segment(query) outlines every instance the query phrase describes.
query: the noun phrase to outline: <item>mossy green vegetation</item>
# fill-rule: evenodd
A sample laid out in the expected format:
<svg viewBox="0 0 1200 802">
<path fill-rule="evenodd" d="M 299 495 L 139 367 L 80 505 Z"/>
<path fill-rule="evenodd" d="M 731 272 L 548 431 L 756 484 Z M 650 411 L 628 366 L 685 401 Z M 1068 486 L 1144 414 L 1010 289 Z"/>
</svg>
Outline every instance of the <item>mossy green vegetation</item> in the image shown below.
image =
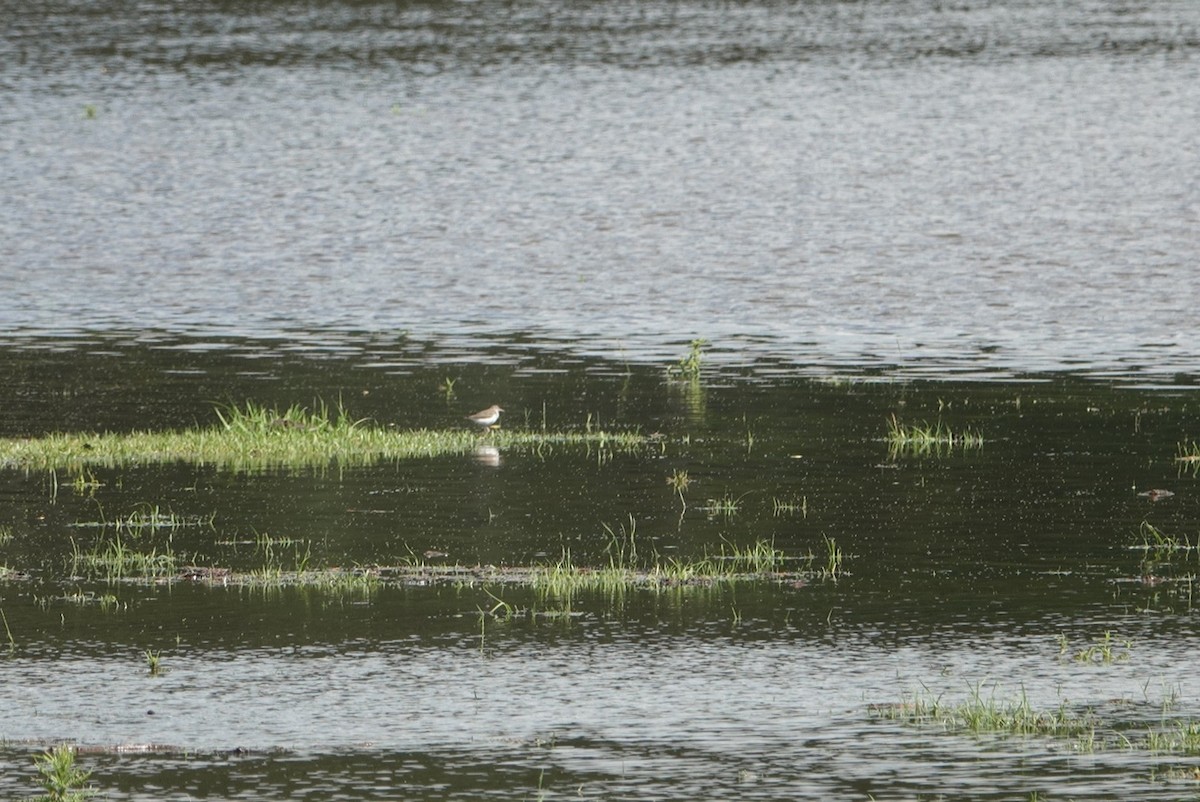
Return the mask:
<svg viewBox="0 0 1200 802">
<path fill-rule="evenodd" d="M 563 447 L 593 449 L 604 451 L 636 449 L 649 440 L 633 431 L 543 431 L 491 430 L 484 435 L 467 428 L 447 430 L 397 430 L 353 419 L 341 405 L 335 411 L 319 403 L 313 411 L 297 405 L 281 410 L 251 403 L 217 409 L 219 424 L 206 428 L 118 433 L 55 433 L 38 438 L 0 438 L 0 466 L 40 470 L 67 469 L 78 473 L 86 465 L 121 466 L 175 462 L 185 462 L 239 470 L 279 467 L 311 467 L 335 464 L 364 465 L 378 462 L 471 453 L 483 443 L 496 447 L 540 449 Z"/>
</svg>

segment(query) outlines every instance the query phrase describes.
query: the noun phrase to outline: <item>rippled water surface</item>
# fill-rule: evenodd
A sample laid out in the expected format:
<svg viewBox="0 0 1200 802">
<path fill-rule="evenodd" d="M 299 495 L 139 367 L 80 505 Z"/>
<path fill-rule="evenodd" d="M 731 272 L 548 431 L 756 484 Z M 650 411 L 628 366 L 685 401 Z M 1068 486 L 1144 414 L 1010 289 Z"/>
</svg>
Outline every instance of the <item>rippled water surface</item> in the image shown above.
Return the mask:
<svg viewBox="0 0 1200 802">
<path fill-rule="evenodd" d="M 1196 473 L 1176 459 L 1196 436 L 1195 260 L 1200 242 L 1200 6 L 1190 2 L 706 2 L 84 3 L 0 3 L 0 437 L 212 425 L 216 403 L 308 404 L 336 399 L 373 426 L 446 428 L 499 401 L 508 428 L 633 429 L 656 435 L 653 446 L 627 451 L 518 449 L 370 465 L 277 470 L 143 464 L 48 471 L 0 463 L 0 797 L 36 794 L 33 755 L 68 740 L 107 799 L 1178 799 L 1193 793 L 1200 748 L 1173 736 L 1195 730 Z M 618 536 L 635 536 L 643 556 L 689 561 L 765 540 L 797 562 L 836 543 L 846 555 L 841 577 L 556 598 L 508 585 L 385 586 L 368 593 L 101 580 L 77 569 L 79 556 L 117 534 L 132 548 L 230 569 L 392 565 L 415 558 L 504 567 L 561 559 L 603 567 Z M 917 703 L 975 699 L 1088 720 L 1087 731 L 1016 736 L 909 719 Z M 919 454 L 888 451 L 891 418 L 979 432 L 984 446 Z M 697 382 L 667 375 L 695 336 L 709 339 Z M 118 527 L 151 509 L 174 517 L 172 526 Z M 681 497 L 665 480 L 683 470 L 693 482 Z M 150 677 L 145 652 L 159 653 L 165 671 Z"/>
<path fill-rule="evenodd" d="M 1200 215 L 1198 6 L 1184 0 L 1128 3 L 990 3 L 573 3 L 261 4 L 200 10 L 169 4 L 9 4 L 4 22 L 0 162 L 8 186 L 0 210 L 0 324 L 11 330 L 53 331 L 134 326 L 260 334 L 329 327 L 479 338 L 516 333 L 607 355 L 660 359 L 683 338 L 699 335 L 751 352 L 884 364 L 914 360 L 1012 370 L 1080 367 L 1102 372 L 1191 372 L 1198 352 L 1181 327 L 1198 303 L 1194 270 Z"/>
</svg>

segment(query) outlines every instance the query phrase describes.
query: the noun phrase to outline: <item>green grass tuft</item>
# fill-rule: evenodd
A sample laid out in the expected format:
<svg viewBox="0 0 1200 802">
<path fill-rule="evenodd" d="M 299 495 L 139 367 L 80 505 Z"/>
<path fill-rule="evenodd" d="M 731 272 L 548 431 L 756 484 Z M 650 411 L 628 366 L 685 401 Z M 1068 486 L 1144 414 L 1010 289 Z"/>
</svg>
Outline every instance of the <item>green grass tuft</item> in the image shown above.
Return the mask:
<svg viewBox="0 0 1200 802">
<path fill-rule="evenodd" d="M 1143 521 L 1140 528 L 1140 532 L 1142 540 L 1141 544 L 1135 547 L 1144 551 L 1146 562 L 1169 563 L 1175 555 L 1182 553 L 1186 556 L 1196 551 L 1196 547 L 1192 544 L 1186 535 L 1182 537 L 1165 533 L 1147 521 Z"/>
<path fill-rule="evenodd" d="M 939 420 L 936 424 L 905 425 L 900 423 L 893 414 L 889 420 L 887 439 L 890 453 L 893 457 L 909 455 L 921 456 L 944 453 L 955 448 L 965 450 L 977 449 L 983 447 L 983 439 L 981 435 L 970 430 L 954 431 Z"/>
<path fill-rule="evenodd" d="M 709 341 L 703 338 L 695 338 L 689 344 L 689 353 L 681 358 L 676 365 L 669 369 L 669 373 L 689 381 L 698 381 L 701 375 L 703 360 L 703 350 Z"/>
<path fill-rule="evenodd" d="M 159 432 L 99 433 L 58 433 L 36 438 L 0 438 L 0 466 L 50 470 L 64 468 L 80 472 L 88 465 L 120 466 L 153 463 L 186 462 L 234 470 L 254 470 L 278 467 L 319 467 L 333 464 L 365 465 L 388 460 L 402 460 L 471 453 L 480 445 L 479 433 L 466 427 L 449 430 L 394 430 L 351 418 L 342 406 L 333 411 L 320 402 L 314 411 L 295 405 L 279 411 L 249 402 L 242 407 L 227 406 L 216 409 L 219 425 L 206 428 Z M 540 432 L 499 430 L 488 433 L 488 443 L 497 447 L 546 449 L 557 446 L 601 451 L 632 450 L 645 445 L 648 439 L 638 433 L 591 430 L 580 432 Z"/>
<path fill-rule="evenodd" d="M 1103 637 L 1076 652 L 1073 659 L 1077 662 L 1096 664 L 1110 664 L 1114 662 L 1128 660 L 1132 652 L 1132 640 L 1117 640 L 1110 631 L 1106 631 Z"/>
<path fill-rule="evenodd" d="M 1034 708 L 1023 690 L 1018 698 L 999 702 L 993 694 L 985 696 L 978 684 L 971 690 L 967 699 L 957 704 L 944 703 L 941 697 L 927 692 L 912 695 L 911 699 L 896 704 L 871 706 L 871 712 L 878 717 L 914 724 L 939 726 L 948 731 L 963 730 L 978 734 L 987 733 L 1018 735 L 1081 736 L 1096 727 L 1093 718 L 1072 713 L 1063 704 L 1056 710 L 1047 711 Z"/>
<path fill-rule="evenodd" d="M 83 551 L 73 540 L 72 563 L 72 574 L 86 573 L 91 576 L 99 576 L 109 581 L 131 578 L 152 579 L 174 577 L 179 571 L 178 559 L 168 543 L 161 552 L 157 547 L 144 550 L 129 547 L 118 532 L 113 538 L 96 545 L 91 550 Z"/>
<path fill-rule="evenodd" d="M 40 783 L 46 793 L 35 798 L 36 802 L 80 802 L 96 794 L 85 785 L 93 772 L 79 769 L 75 764 L 76 754 L 74 748 L 64 743 L 40 755 L 34 757 L 34 763 L 40 775 Z"/>
</svg>

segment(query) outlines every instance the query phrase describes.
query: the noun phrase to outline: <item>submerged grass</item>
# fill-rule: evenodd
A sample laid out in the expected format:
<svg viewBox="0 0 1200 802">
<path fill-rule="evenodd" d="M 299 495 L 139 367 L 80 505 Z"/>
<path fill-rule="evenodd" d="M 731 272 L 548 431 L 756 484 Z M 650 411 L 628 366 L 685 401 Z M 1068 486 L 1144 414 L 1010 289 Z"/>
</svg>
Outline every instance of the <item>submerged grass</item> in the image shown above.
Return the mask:
<svg viewBox="0 0 1200 802">
<path fill-rule="evenodd" d="M 785 558 L 768 543 L 761 541 L 744 551 L 736 552 L 722 548 L 721 554 L 692 561 L 676 559 L 655 559 L 642 563 L 627 563 L 614 560 L 605 566 L 593 567 L 575 564 L 568 549 L 555 563 L 531 566 L 522 581 L 546 597 L 568 599 L 579 592 L 594 592 L 616 597 L 635 589 L 661 590 L 667 588 L 696 587 L 759 580 L 778 573 L 778 563 Z"/>
<path fill-rule="evenodd" d="M 1132 652 L 1132 641 L 1127 639 L 1119 640 L 1110 631 L 1106 631 L 1103 636 L 1075 653 L 1074 658 L 1075 662 L 1098 664 L 1110 664 L 1114 662 L 1128 660 Z"/>
<path fill-rule="evenodd" d="M 955 448 L 965 450 L 981 448 L 983 444 L 983 438 L 979 433 L 966 429 L 957 432 L 939 421 L 935 424 L 901 424 L 893 414 L 888 423 L 887 439 L 891 456 L 940 454 Z"/>
<path fill-rule="evenodd" d="M 145 551 L 128 546 L 119 532 L 113 538 L 98 544 L 85 552 L 72 540 L 72 574 L 83 572 L 94 576 L 98 575 L 110 581 L 126 578 L 159 579 L 172 577 L 178 573 L 179 568 L 178 559 L 168 543 L 161 551 L 156 546 Z"/>
<path fill-rule="evenodd" d="M 784 499 L 776 497 L 772 498 L 773 508 L 773 515 L 777 517 L 785 515 L 793 515 L 799 513 L 802 517 L 807 518 L 808 511 L 807 500 L 807 496 L 798 498 Z"/>
<path fill-rule="evenodd" d="M 214 586 L 259 589 L 303 588 L 341 596 L 369 597 L 384 586 L 528 587 L 545 597 L 568 601 L 577 593 L 591 592 L 616 597 L 633 590 L 702 587 L 766 581 L 794 584 L 811 579 L 838 579 L 842 554 L 831 539 L 825 542 L 830 555 L 826 565 L 819 564 L 816 555 L 789 556 L 764 539 L 742 548 L 727 542 L 694 561 L 641 553 L 634 521 L 614 529 L 608 528 L 607 563 L 580 565 L 566 548 L 557 561 L 510 567 L 429 564 L 414 557 L 391 566 L 312 567 L 307 547 L 296 546 L 290 560 L 273 551 L 265 551 L 266 561 L 261 567 L 243 571 L 220 567 L 182 564 L 172 552 L 140 552 L 128 548 L 118 536 L 86 553 L 76 548 L 75 565 L 109 581 L 154 582 L 192 581 Z"/>
<path fill-rule="evenodd" d="M 709 498 L 702 508 L 707 514 L 710 519 L 722 516 L 726 518 L 733 518 L 740 511 L 742 500 L 750 493 L 748 492 L 734 498 L 729 492 L 718 498 Z"/>
<path fill-rule="evenodd" d="M 1165 533 L 1147 521 L 1143 521 L 1140 528 L 1142 543 L 1134 547 L 1145 551 L 1146 559 L 1161 563 L 1168 563 L 1177 554 L 1183 553 L 1185 557 L 1189 554 L 1195 552 L 1196 548 L 1185 535 L 1181 537 Z"/>
<path fill-rule="evenodd" d="M 967 699 L 957 703 L 943 703 L 942 697 L 927 691 L 914 694 L 910 698 L 896 704 L 870 706 L 870 710 L 877 717 L 914 724 L 939 726 L 948 731 L 967 731 L 977 734 L 990 733 L 1020 735 L 1081 736 L 1093 730 L 1096 724 L 1093 716 L 1073 713 L 1063 704 L 1054 710 L 1041 710 L 1033 707 L 1024 691 L 1016 698 L 1002 701 L 996 699 L 995 692 L 985 695 L 980 684 L 970 689 Z"/>
<path fill-rule="evenodd" d="M 568 549 L 555 563 L 533 566 L 525 571 L 519 581 L 532 587 L 543 596 L 569 601 L 576 593 L 589 592 L 618 597 L 631 590 L 642 589 L 655 591 L 692 587 L 706 587 L 767 580 L 792 580 L 817 576 L 836 579 L 823 569 L 813 570 L 815 556 L 810 553 L 801 557 L 790 557 L 767 540 L 760 539 L 745 548 L 726 541 L 716 549 L 695 560 L 663 558 L 659 555 L 639 556 L 635 524 L 631 518 L 629 524 L 616 530 L 606 527 L 610 538 L 608 565 L 593 567 L 575 564 Z"/>
<path fill-rule="evenodd" d="M 1147 732 L 1146 741 L 1147 749 L 1153 752 L 1164 753 L 1179 753 L 1190 756 L 1200 755 L 1200 723 L 1189 719 L 1166 722 L 1158 729 L 1152 729 Z"/>
<path fill-rule="evenodd" d="M 997 700 L 994 688 L 986 695 L 980 683 L 970 688 L 966 699 L 952 704 L 925 688 L 920 692 L 905 695 L 900 702 L 867 705 L 871 717 L 923 727 L 935 726 L 947 731 L 980 735 L 1031 736 L 1065 739 L 1071 750 L 1089 753 L 1111 748 L 1142 751 L 1154 755 L 1178 756 L 1190 760 L 1200 756 L 1200 723 L 1188 717 L 1168 717 L 1165 712 L 1174 702 L 1164 701 L 1163 716 L 1158 722 L 1147 725 L 1140 717 L 1125 721 L 1102 718 L 1091 707 L 1080 712 L 1063 702 L 1053 709 L 1038 709 L 1031 704 L 1024 690 L 1014 698 Z M 1165 775 L 1200 780 L 1200 770 L 1192 764 L 1168 768 Z"/>
<path fill-rule="evenodd" d="M 320 402 L 313 411 L 297 405 L 281 410 L 248 402 L 243 406 L 228 406 L 217 409 L 219 424 L 213 427 L 161 432 L 97 433 L 59 433 L 37 438 L 0 438 L 0 465 L 49 470 L 61 467 L 79 471 L 85 465 L 130 465 L 179 461 L 237 469 L 247 469 L 277 466 L 321 466 L 335 463 L 361 465 L 386 460 L 398 460 L 471 453 L 482 443 L 479 433 L 465 428 L 450 430 L 395 430 L 352 419 L 340 404 L 335 412 Z M 578 432 L 491 431 L 485 435 L 487 444 L 498 447 L 578 447 L 605 450 L 632 449 L 646 444 L 647 438 L 637 433 L 590 430 Z"/>
<path fill-rule="evenodd" d="M 198 527 L 214 529 L 215 513 L 204 515 L 184 515 L 178 514 L 169 509 L 164 511 L 157 505 L 141 503 L 131 513 L 110 518 L 106 515 L 102 506 L 97 502 L 99 517 L 94 520 L 75 522 L 72 526 L 80 528 L 90 528 L 111 529 L 118 533 L 123 533 L 135 539 L 139 539 L 158 530 L 174 530 L 189 527 Z"/>
<path fill-rule="evenodd" d="M 72 593 L 67 593 L 57 598 L 66 602 L 79 605 L 97 605 L 101 610 L 108 611 L 115 609 L 120 609 L 121 604 L 117 596 L 110 593 L 100 594 L 88 591 L 78 590 Z"/>
<path fill-rule="evenodd" d="M 296 571 L 287 571 L 272 569 L 265 569 L 252 576 L 249 584 L 262 587 L 279 586 L 288 586 L 314 590 L 338 596 L 353 596 L 370 597 L 381 585 L 380 574 L 376 569 L 366 568 L 347 569 L 336 567 L 332 568 L 306 568 Z"/>
<path fill-rule="evenodd" d="M 1200 473 L 1200 444 L 1193 440 L 1189 442 L 1181 442 L 1177 448 L 1176 462 L 1189 469 L 1194 473 Z"/>
</svg>

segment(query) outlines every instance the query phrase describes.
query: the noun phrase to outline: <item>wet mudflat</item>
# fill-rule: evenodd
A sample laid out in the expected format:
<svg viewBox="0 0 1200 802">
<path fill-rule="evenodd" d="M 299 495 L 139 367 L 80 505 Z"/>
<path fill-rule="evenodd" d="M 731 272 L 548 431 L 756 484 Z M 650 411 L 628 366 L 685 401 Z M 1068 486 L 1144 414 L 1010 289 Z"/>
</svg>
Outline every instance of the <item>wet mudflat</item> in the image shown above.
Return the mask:
<svg viewBox="0 0 1200 802">
<path fill-rule="evenodd" d="M 40 416 L 7 421 L 6 438 L 56 431 L 160 429 L 215 421 L 205 386 L 223 375 L 230 395 L 280 405 L 340 394 L 350 410 L 381 425 L 451 427 L 494 397 L 509 410 L 505 429 L 537 420 L 570 432 L 594 423 L 657 435 L 637 450 L 505 448 L 483 460 L 473 453 L 344 465 L 250 468 L 182 463 L 3 468 L 3 611 L 12 640 L 0 666 L 5 796 L 33 793 L 32 755 L 58 741 L 73 741 L 97 788 L 110 798 L 561 798 L 743 797 L 748 798 L 1176 798 L 1191 791 L 1200 757 L 1188 736 L 1198 715 L 1191 676 L 1196 529 L 1195 474 L 1177 458 L 1190 439 L 1195 402 L 1191 391 L 1104 384 L 1063 374 L 1002 382 L 783 377 L 773 368 L 711 369 L 690 382 L 659 368 L 544 357 L 520 367 L 499 347 L 487 365 L 431 361 L 388 372 L 401 353 L 311 358 L 236 377 L 229 354 L 179 341 L 168 352 L 112 341 L 39 353 L 61 379 L 55 387 L 30 376 L 7 385 L 5 406 L 40 410 Z M 603 570 L 620 544 L 635 544 L 643 563 L 701 560 L 766 540 L 788 558 L 824 557 L 829 540 L 844 554 L 837 574 L 555 592 L 477 575 L 455 582 L 271 583 L 289 572 L 420 563 L 501 571 L 562 560 Z M 119 540 L 129 552 L 171 558 L 173 571 L 111 575 L 79 561 Z M 887 441 L 892 420 L 978 434 L 981 443 L 896 449 Z M 254 585 L 187 575 L 184 565 L 261 573 Z M 151 389 L 123 400 L 91 382 L 94 371 L 116 388 L 135 383 Z M 10 349 L 10 376 L 29 353 Z M 62 397 L 61 409 L 29 399 Z"/>
</svg>

